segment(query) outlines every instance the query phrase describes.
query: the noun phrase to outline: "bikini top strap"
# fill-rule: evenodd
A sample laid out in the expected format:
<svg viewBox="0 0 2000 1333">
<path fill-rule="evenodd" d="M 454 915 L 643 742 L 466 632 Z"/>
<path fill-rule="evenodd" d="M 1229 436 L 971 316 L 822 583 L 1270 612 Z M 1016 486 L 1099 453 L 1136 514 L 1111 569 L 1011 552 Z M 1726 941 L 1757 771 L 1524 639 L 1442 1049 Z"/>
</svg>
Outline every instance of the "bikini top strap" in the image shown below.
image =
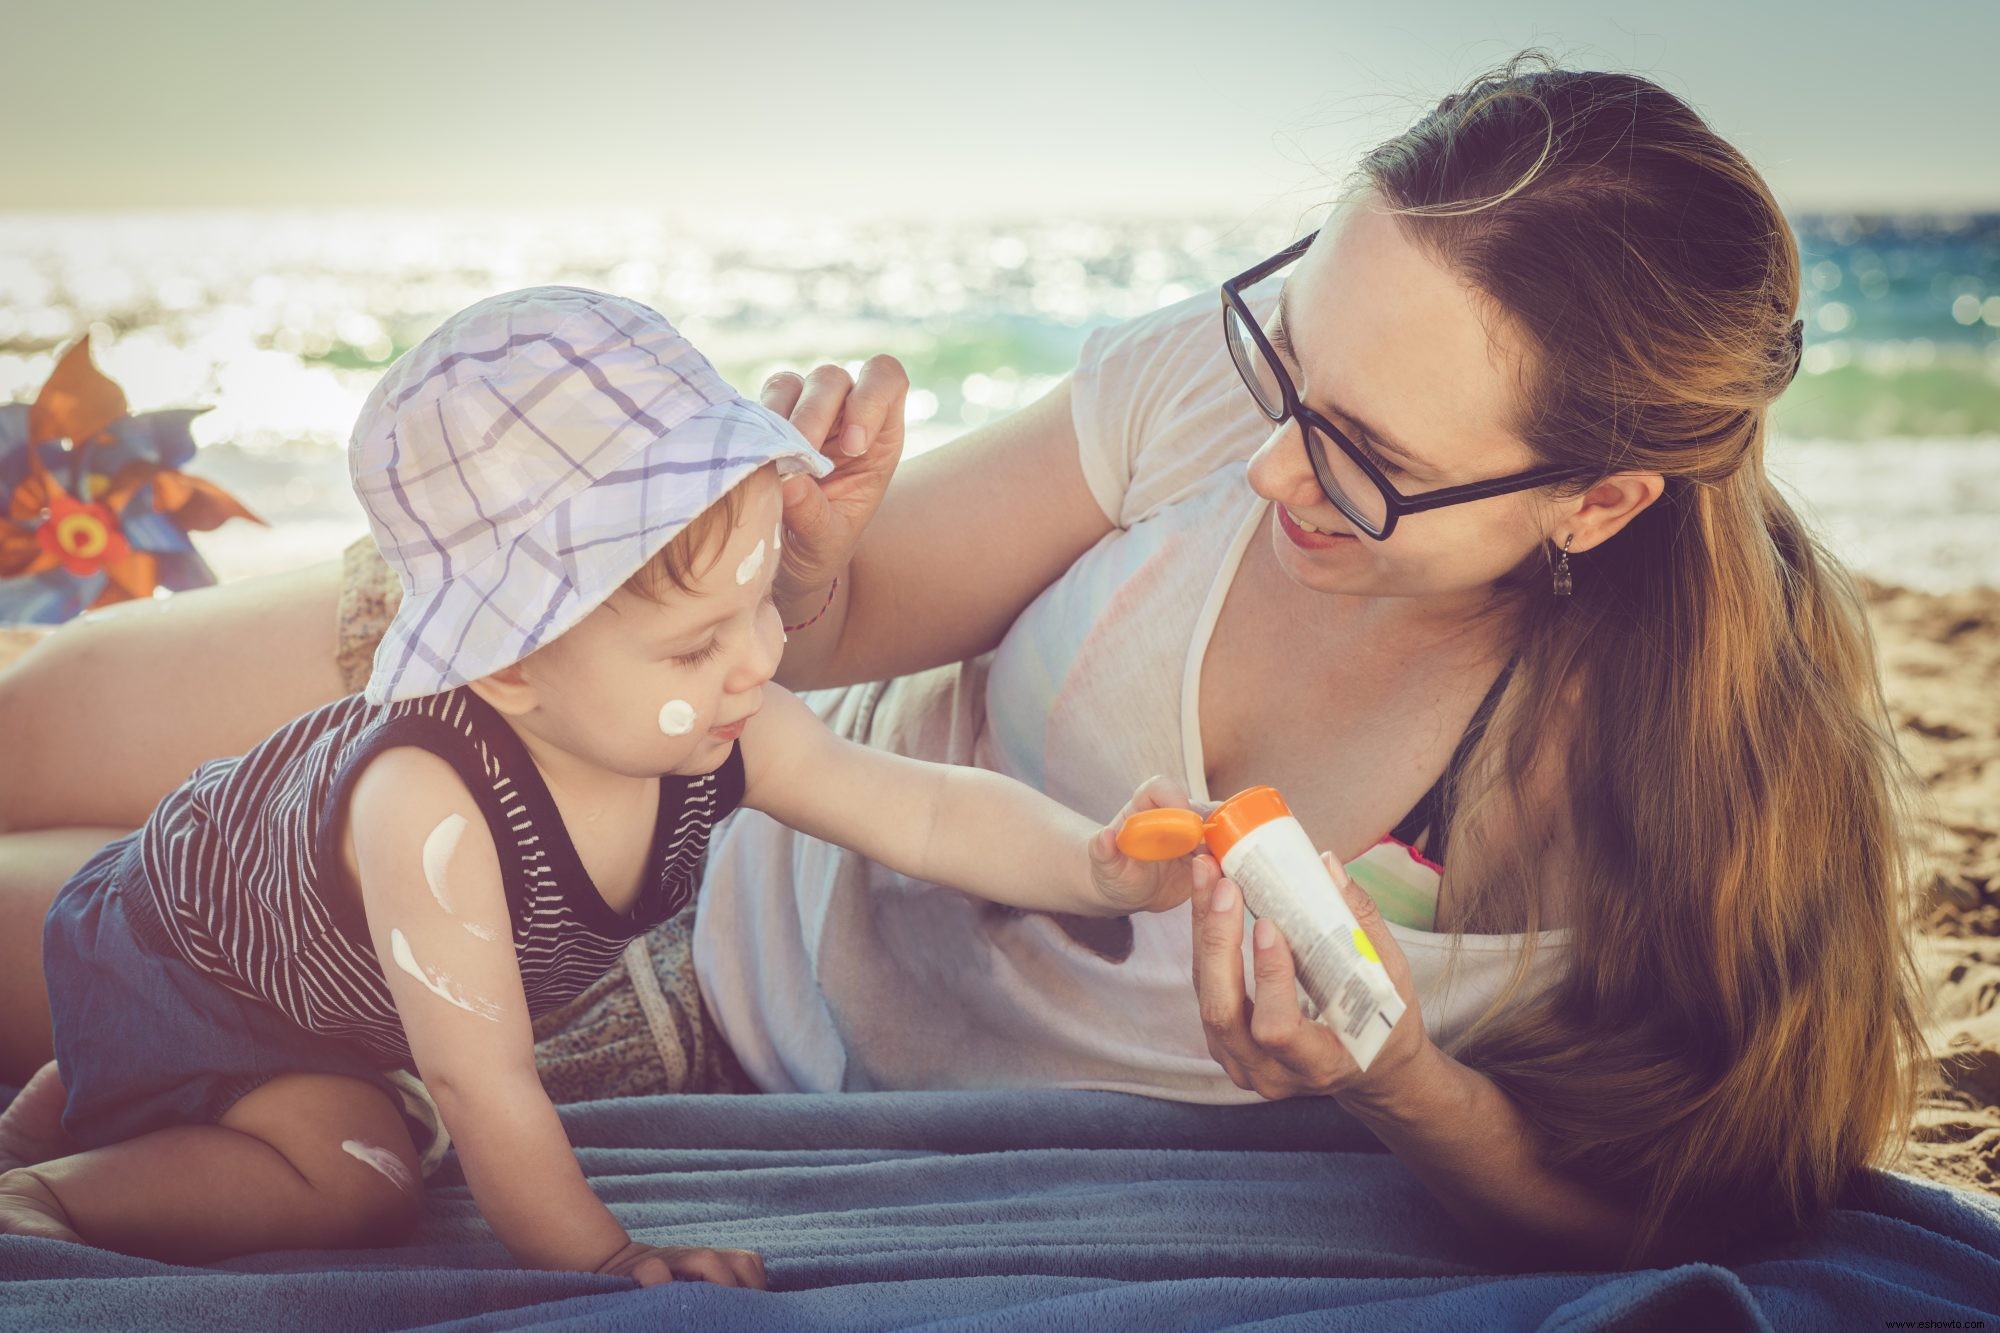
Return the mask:
<svg viewBox="0 0 2000 1333">
<path fill-rule="evenodd" d="M 1427 859 L 1443 866 L 1451 811 L 1446 793 L 1456 780 L 1485 729 L 1490 717 L 1509 681 L 1518 659 L 1510 659 L 1498 674 L 1476 709 L 1442 774 L 1395 827 L 1390 836 L 1413 848 L 1427 830 L 1435 830 L 1434 842 L 1423 851 Z"/>
</svg>

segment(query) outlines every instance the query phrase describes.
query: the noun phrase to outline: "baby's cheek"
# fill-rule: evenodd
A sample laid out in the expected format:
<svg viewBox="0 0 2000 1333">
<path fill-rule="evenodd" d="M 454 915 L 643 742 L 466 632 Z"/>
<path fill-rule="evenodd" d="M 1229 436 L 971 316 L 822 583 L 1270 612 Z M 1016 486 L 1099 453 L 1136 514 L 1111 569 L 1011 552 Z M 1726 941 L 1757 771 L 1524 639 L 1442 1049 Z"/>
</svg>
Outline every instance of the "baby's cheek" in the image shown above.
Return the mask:
<svg viewBox="0 0 2000 1333">
<path fill-rule="evenodd" d="M 656 718 L 659 731 L 670 737 L 681 737 L 690 733 L 694 728 L 699 712 L 692 703 L 677 696 L 668 699 L 659 707 Z"/>
</svg>

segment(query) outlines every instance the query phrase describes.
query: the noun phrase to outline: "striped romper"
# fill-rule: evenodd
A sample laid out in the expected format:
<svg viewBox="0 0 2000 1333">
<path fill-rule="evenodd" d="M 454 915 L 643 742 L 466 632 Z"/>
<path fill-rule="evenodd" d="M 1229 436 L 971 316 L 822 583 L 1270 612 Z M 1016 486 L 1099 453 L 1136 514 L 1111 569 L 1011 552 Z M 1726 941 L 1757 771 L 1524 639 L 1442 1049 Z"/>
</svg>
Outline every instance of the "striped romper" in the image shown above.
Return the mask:
<svg viewBox="0 0 2000 1333">
<path fill-rule="evenodd" d="M 420 1081 L 364 919 L 335 888 L 343 803 L 369 759 L 391 747 L 417 746 L 450 762 L 476 800 L 496 843 L 521 978 L 531 1018 L 564 1005 L 614 966 L 627 943 L 684 909 L 696 895 L 712 825 L 740 803 L 744 789 L 740 745 L 710 774 L 662 776 L 647 885 L 628 916 L 614 912 L 592 884 L 527 748 L 500 715 L 467 687 L 378 706 L 352 695 L 299 718 L 241 757 L 207 762 L 158 806 L 142 828 L 101 848 L 64 886 L 44 925 L 44 956 L 59 1064 L 69 1096 L 63 1125 L 85 1147 L 119 1141 L 175 1124 L 215 1122 L 242 1095 L 280 1073 L 342 1073 L 381 1085 L 402 1106 L 428 1173 L 447 1144 Z"/>
</svg>

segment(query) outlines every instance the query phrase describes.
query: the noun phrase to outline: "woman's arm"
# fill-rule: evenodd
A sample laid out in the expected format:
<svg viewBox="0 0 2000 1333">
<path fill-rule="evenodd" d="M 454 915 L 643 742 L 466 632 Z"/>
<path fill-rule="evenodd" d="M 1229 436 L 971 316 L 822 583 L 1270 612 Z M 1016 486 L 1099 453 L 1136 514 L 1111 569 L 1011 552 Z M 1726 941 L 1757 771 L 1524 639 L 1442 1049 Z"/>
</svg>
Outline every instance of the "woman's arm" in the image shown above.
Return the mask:
<svg viewBox="0 0 2000 1333">
<path fill-rule="evenodd" d="M 1113 527 L 1095 501 L 1084 478 L 1066 380 L 1049 394 L 1013 415 L 905 463 L 849 558 L 824 559 L 812 588 L 780 596 L 787 623 L 796 623 L 820 611 L 832 573 L 842 572 L 833 602 L 816 624 L 791 632 L 778 680 L 796 690 L 893 677 L 978 655 L 995 645 L 1025 606 Z M 809 440 L 826 431 L 824 403 L 815 403 L 795 379 L 766 387 L 765 404 L 793 418 Z M 787 530 L 794 524 L 794 502 L 787 493 Z M 870 387 L 865 371 L 857 396 Z M 900 451 L 900 415 L 894 447 Z"/>
<path fill-rule="evenodd" d="M 1197 858 L 1194 889 L 1195 981 L 1210 1051 L 1239 1085 L 1267 1097 L 1331 1095 L 1379 1137 L 1462 1225 L 1497 1256 L 1533 1269 L 1561 1265 L 1611 1267 L 1623 1264 L 1637 1215 L 1540 1164 L 1535 1128 L 1515 1103 L 1490 1080 L 1439 1051 L 1425 1035 L 1407 962 L 1371 898 L 1339 874 L 1347 899 L 1409 1007 L 1369 1069 L 1361 1072 L 1327 1027 L 1304 1016 L 1297 999 L 1292 954 L 1281 934 L 1259 922 L 1254 998 L 1246 994 L 1242 963 L 1243 907 L 1240 891 L 1205 856 Z M 1649 1260 L 1668 1263 L 1687 1256 L 1668 1249 L 1691 1238 L 1667 1241 Z"/>
<path fill-rule="evenodd" d="M 0 673 L 0 828 L 4 832 L 72 826 L 136 827 L 162 798 L 204 761 L 243 752 L 295 717 L 344 694 L 334 658 L 341 564 L 337 561 L 178 593 L 165 600 L 126 603 L 66 624 Z"/>
</svg>

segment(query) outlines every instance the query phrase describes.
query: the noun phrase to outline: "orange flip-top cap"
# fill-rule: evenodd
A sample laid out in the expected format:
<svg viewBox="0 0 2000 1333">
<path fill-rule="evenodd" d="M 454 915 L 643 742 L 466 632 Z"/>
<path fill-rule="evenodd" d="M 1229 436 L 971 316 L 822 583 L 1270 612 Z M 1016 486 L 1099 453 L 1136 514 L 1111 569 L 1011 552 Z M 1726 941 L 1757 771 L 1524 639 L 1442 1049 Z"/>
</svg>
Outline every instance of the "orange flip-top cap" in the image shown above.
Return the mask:
<svg viewBox="0 0 2000 1333">
<path fill-rule="evenodd" d="M 1126 855 L 1139 860 L 1158 861 L 1177 859 L 1196 850 L 1203 841 L 1204 829 L 1201 817 L 1191 810 L 1163 808 L 1138 812 L 1124 820 L 1115 839 L 1118 848 Z"/>
<path fill-rule="evenodd" d="M 1268 785 L 1250 788 L 1226 800 L 1209 815 L 1203 827 L 1209 849 L 1218 860 L 1226 856 L 1233 846 L 1254 829 L 1271 820 L 1291 816 L 1289 808 L 1276 790 Z"/>
</svg>

